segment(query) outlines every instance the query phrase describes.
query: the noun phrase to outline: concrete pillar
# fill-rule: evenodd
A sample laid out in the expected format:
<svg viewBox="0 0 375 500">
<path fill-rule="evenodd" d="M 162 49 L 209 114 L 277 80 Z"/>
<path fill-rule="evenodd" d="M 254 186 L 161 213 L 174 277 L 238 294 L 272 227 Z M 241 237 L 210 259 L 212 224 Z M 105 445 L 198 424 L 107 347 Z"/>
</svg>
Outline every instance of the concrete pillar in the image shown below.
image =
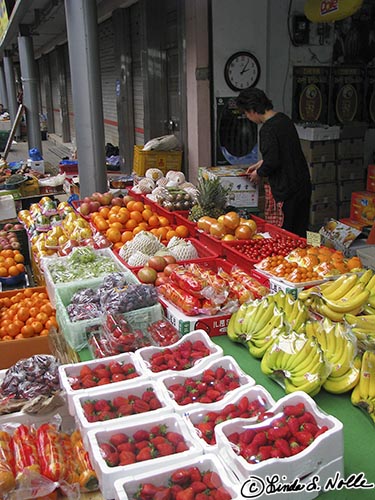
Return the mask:
<svg viewBox="0 0 375 500">
<path fill-rule="evenodd" d="M 8 102 L 8 110 L 12 127 L 17 113 L 18 107 L 16 92 L 15 78 L 12 58 L 9 52 L 6 51 L 3 59 L 4 65 L 4 69 Z M 15 132 L 16 138 L 20 138 L 21 134 L 20 130 L 20 126 L 18 126 Z"/>
<path fill-rule="evenodd" d="M 4 109 L 8 109 L 8 102 L 7 91 L 6 86 L 4 69 L 3 65 L 0 65 L 0 98 L 1 104 L 3 104 Z"/>
<path fill-rule="evenodd" d="M 22 88 L 23 86 L 23 100 L 26 116 L 27 133 L 29 150 L 37 147 L 42 154 L 42 144 L 41 139 L 38 92 L 38 83 L 36 67 L 35 63 L 32 38 L 29 36 L 18 36 L 18 45 L 20 61 Z"/>
<path fill-rule="evenodd" d="M 95 192 L 102 192 L 107 191 L 107 179 L 105 161 L 105 146 L 104 123 L 100 69 L 98 39 L 97 8 L 96 3 L 91 0 L 65 0 L 65 6 L 71 77 L 74 111 L 80 190 L 81 198 L 88 196 Z"/>
</svg>

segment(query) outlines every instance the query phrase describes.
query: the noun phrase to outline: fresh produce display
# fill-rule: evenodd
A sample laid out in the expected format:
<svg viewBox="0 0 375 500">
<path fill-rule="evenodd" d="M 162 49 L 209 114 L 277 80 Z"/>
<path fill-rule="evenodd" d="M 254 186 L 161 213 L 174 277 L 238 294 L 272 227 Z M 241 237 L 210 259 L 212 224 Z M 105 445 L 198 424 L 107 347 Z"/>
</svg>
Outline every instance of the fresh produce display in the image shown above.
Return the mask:
<svg viewBox="0 0 375 500">
<path fill-rule="evenodd" d="M 233 249 L 242 254 L 253 262 L 257 263 L 269 256 L 287 256 L 294 248 L 304 248 L 306 245 L 302 239 L 295 238 L 295 239 L 281 235 L 276 236 L 278 237 L 264 238 L 250 239 L 246 241 L 237 242 L 235 241 L 229 243 L 231 249 Z"/>
<path fill-rule="evenodd" d="M 264 415 L 267 410 L 266 402 L 259 399 L 250 400 L 247 396 L 243 396 L 237 403 L 228 403 L 221 411 L 208 411 L 204 416 L 202 421 L 193 423 L 199 437 L 204 440 L 208 445 L 216 445 L 216 439 L 214 430 L 216 425 L 224 421 L 236 418 L 252 418 Z"/>
<path fill-rule="evenodd" d="M 17 231 L 24 230 L 23 226 L 19 224 L 8 223 L 4 225 L 0 232 L 0 251 L 7 250 L 21 250 L 21 245 L 17 235 Z"/>
<path fill-rule="evenodd" d="M 240 217 L 239 212 L 231 211 L 218 216 L 217 218 L 208 216 L 203 216 L 198 219 L 197 224 L 198 229 L 211 236 L 222 241 L 245 240 L 249 240 L 252 238 L 263 239 L 262 235 L 257 233 L 257 223 L 252 219 L 247 219 Z"/>
<path fill-rule="evenodd" d="M 82 407 L 85 416 L 88 422 L 92 422 L 105 421 L 131 415 L 144 413 L 161 408 L 162 404 L 155 393 L 153 387 L 148 387 L 139 397 L 135 394 L 130 394 L 126 396 L 116 396 L 113 400 L 101 399 L 89 399 L 82 401 Z"/>
<path fill-rule="evenodd" d="M 323 316 L 327 317 L 333 321 L 342 322 L 346 314 L 356 315 L 360 313 L 370 299 L 370 297 L 375 291 L 375 280 L 372 279 L 373 272 L 369 270 L 360 275 L 355 273 L 348 275 L 343 275 L 334 281 L 329 281 L 303 291 L 299 295 L 300 300 L 304 300 L 312 310 Z"/>
<path fill-rule="evenodd" d="M 319 426 L 314 416 L 311 412 L 306 411 L 304 403 L 297 403 L 299 404 L 285 406 L 282 412 L 278 413 L 272 417 L 267 418 L 265 425 L 249 426 L 246 429 L 239 432 L 235 432 L 227 436 L 228 440 L 237 448 L 238 454 L 244 458 L 248 463 L 255 464 L 268 459 L 277 458 L 285 458 L 296 455 L 301 452 L 328 430 L 327 426 Z"/>
<path fill-rule="evenodd" d="M 66 308 L 70 321 L 73 322 L 96 318 L 102 316 L 106 313 L 118 314 L 136 310 L 154 305 L 158 302 L 158 295 L 155 287 L 149 285 L 134 283 L 128 284 L 127 280 L 127 276 L 120 273 L 112 273 L 105 277 L 102 285 L 95 288 L 84 288 L 75 292 Z"/>
<path fill-rule="evenodd" d="M 157 287 L 160 294 L 187 315 L 196 315 L 200 314 L 211 315 L 215 314 L 219 311 L 224 312 L 232 312 L 237 309 L 240 303 L 266 295 L 269 290 L 259 282 L 234 265 L 229 273 L 220 268 L 215 271 L 196 263 L 191 263 L 174 267 L 167 280 Z"/>
<path fill-rule="evenodd" d="M 57 327 L 55 312 L 45 291 L 31 288 L 25 288 L 15 292 L 15 295 L 0 298 L 0 340 L 6 341 L 9 340 L 27 338 L 37 336 L 44 336 L 48 334 L 51 327 Z"/>
<path fill-rule="evenodd" d="M 98 480 L 92 467 L 87 453 L 84 448 L 80 434 L 76 431 L 71 435 L 60 432 L 53 423 L 45 423 L 38 427 L 21 424 L 15 427 L 13 434 L 0 430 L 1 481 L 0 480 L 1 493 L 6 495 L 14 493 L 22 498 L 29 498 L 27 491 L 30 474 L 33 478 L 33 498 L 39 498 L 47 492 L 51 493 L 62 484 L 67 483 L 65 489 L 74 491 L 76 487 L 82 492 L 94 491 L 98 489 Z"/>
<path fill-rule="evenodd" d="M 167 346 L 172 344 L 178 341 L 182 337 L 178 331 L 169 321 L 163 319 L 154 322 L 150 324 L 147 330 L 153 340 L 157 345 L 162 346 Z"/>
<path fill-rule="evenodd" d="M 108 254 L 104 254 L 97 251 L 90 247 L 76 247 L 69 255 L 63 258 L 58 258 L 49 260 L 45 260 L 45 266 L 50 274 L 54 284 L 65 283 L 72 281 L 93 278 L 121 271 L 120 265 Z"/>
<path fill-rule="evenodd" d="M 132 497 L 133 499 L 146 500 L 161 498 L 167 499 L 186 500 L 203 500 L 210 498 L 220 500 L 229 500 L 234 497 L 226 490 L 218 473 L 210 470 L 201 471 L 198 467 L 186 467 L 174 471 L 165 483 L 165 486 L 158 486 L 152 483 L 141 483 L 138 488 L 136 495 Z"/>
<path fill-rule="evenodd" d="M 55 357 L 50 355 L 35 355 L 28 358 L 22 359 L 17 362 L 6 371 L 0 387 L 0 394 L 6 407 L 6 399 L 12 398 L 14 400 L 29 400 L 41 396 L 48 397 L 60 391 L 60 386 L 58 372 L 59 363 Z"/>
<path fill-rule="evenodd" d="M 359 407 L 369 414 L 369 415 L 375 423 L 375 404 L 374 406 L 375 398 L 375 352 L 367 350 L 363 353 L 360 368 L 360 374 L 358 383 L 354 388 L 351 394 L 351 401 L 354 405 Z"/>
<path fill-rule="evenodd" d="M 186 378 L 183 383 L 170 384 L 167 389 L 172 392 L 174 399 L 178 405 L 184 406 L 195 402 L 206 403 L 212 403 L 221 400 L 227 393 L 240 387 L 240 379 L 235 370 L 227 369 L 220 365 L 215 369 L 205 369 L 200 376 Z"/>
<path fill-rule="evenodd" d="M 137 430 L 134 434 L 130 435 L 120 432 L 111 435 L 108 442 L 98 443 L 103 457 L 109 467 L 113 467 L 127 465 L 160 457 L 163 457 L 188 450 L 188 447 L 182 434 L 174 431 L 168 431 L 167 425 L 155 425 L 149 430 Z"/>
<path fill-rule="evenodd" d="M 98 364 L 92 368 L 86 365 L 82 366 L 78 375 L 76 376 L 69 377 L 69 382 L 72 390 L 86 389 L 108 384 L 136 378 L 140 375 L 137 371 L 133 363 L 129 362 L 121 362 L 113 360 L 109 360 L 108 362 Z"/>
<path fill-rule="evenodd" d="M 191 241 L 183 239 L 190 234 L 185 226 L 177 226 L 174 231 L 181 236 L 173 236 L 166 245 L 162 244 L 159 238 L 154 234 L 148 231 L 141 231 L 130 241 L 126 242 L 119 250 L 119 255 L 129 266 L 134 267 L 147 265 L 159 271 L 163 270 L 162 266 L 156 264 L 163 261 L 157 258 L 163 257 L 167 261 L 164 266 L 169 263 L 178 261 L 196 259 L 199 254 Z"/>
<path fill-rule="evenodd" d="M 256 265 L 257 269 L 264 271 L 272 275 L 293 283 L 299 283 L 310 282 L 319 280 L 349 272 L 362 271 L 362 265 L 360 259 L 357 257 L 346 259 L 341 251 L 334 250 L 324 246 L 318 247 L 311 246 L 306 248 L 297 248 L 293 250 L 286 256 L 281 255 L 269 256 L 264 259 Z"/>
<path fill-rule="evenodd" d="M 25 258 L 18 249 L 4 249 L 0 251 L 0 278 L 10 278 L 18 276 L 25 273 L 25 264 L 24 266 Z M 1 247 L 8 245 L 4 245 L 0 244 Z"/>
<path fill-rule="evenodd" d="M 185 370 L 190 368 L 194 365 L 196 361 L 210 355 L 210 349 L 202 340 L 198 339 L 193 341 L 187 340 L 175 347 L 167 348 L 161 351 L 152 354 L 148 361 L 151 371 L 155 372 L 159 372 L 170 369 L 173 370 Z"/>
<path fill-rule="evenodd" d="M 227 204 L 227 197 L 229 190 L 222 185 L 218 176 L 212 179 L 200 176 L 197 186 L 198 189 L 197 202 L 194 204 L 189 213 L 189 219 L 196 222 L 203 216 L 209 216 L 215 218 L 217 218 L 225 212 L 225 208 Z"/>
</svg>

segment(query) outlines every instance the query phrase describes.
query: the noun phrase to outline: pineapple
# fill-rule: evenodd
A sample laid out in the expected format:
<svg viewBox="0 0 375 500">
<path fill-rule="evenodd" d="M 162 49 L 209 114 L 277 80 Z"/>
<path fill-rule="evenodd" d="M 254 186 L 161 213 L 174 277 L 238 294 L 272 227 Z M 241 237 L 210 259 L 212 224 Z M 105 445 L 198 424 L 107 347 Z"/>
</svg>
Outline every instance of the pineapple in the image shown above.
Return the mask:
<svg viewBox="0 0 375 500">
<path fill-rule="evenodd" d="M 196 222 L 203 216 L 209 216 L 215 218 L 217 218 L 225 212 L 225 207 L 227 203 L 227 196 L 229 189 L 222 186 L 218 177 L 210 178 L 200 177 L 197 188 L 199 192 L 197 196 L 197 203 L 191 208 L 188 219 Z"/>
</svg>

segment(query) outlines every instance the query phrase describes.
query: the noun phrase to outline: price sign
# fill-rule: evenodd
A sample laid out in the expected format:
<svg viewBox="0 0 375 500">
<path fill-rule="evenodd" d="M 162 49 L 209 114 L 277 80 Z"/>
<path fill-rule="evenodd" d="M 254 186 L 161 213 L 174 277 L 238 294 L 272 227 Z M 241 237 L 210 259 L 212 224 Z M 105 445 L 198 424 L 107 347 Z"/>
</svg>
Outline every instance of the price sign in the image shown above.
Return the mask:
<svg viewBox="0 0 375 500">
<path fill-rule="evenodd" d="M 315 232 L 307 231 L 307 244 L 313 246 L 320 246 L 321 244 L 321 236 L 320 234 Z"/>
</svg>

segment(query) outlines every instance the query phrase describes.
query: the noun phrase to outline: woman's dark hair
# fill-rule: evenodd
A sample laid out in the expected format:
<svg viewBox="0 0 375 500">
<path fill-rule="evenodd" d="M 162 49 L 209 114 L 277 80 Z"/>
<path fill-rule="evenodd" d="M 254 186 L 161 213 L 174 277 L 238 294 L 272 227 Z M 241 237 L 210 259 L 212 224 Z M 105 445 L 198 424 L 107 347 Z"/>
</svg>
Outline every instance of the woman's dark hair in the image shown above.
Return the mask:
<svg viewBox="0 0 375 500">
<path fill-rule="evenodd" d="M 263 91 L 257 88 L 250 88 L 242 90 L 236 99 L 236 105 L 240 111 L 253 111 L 263 115 L 267 111 L 273 109 L 273 105 L 272 102 L 266 95 Z"/>
</svg>

